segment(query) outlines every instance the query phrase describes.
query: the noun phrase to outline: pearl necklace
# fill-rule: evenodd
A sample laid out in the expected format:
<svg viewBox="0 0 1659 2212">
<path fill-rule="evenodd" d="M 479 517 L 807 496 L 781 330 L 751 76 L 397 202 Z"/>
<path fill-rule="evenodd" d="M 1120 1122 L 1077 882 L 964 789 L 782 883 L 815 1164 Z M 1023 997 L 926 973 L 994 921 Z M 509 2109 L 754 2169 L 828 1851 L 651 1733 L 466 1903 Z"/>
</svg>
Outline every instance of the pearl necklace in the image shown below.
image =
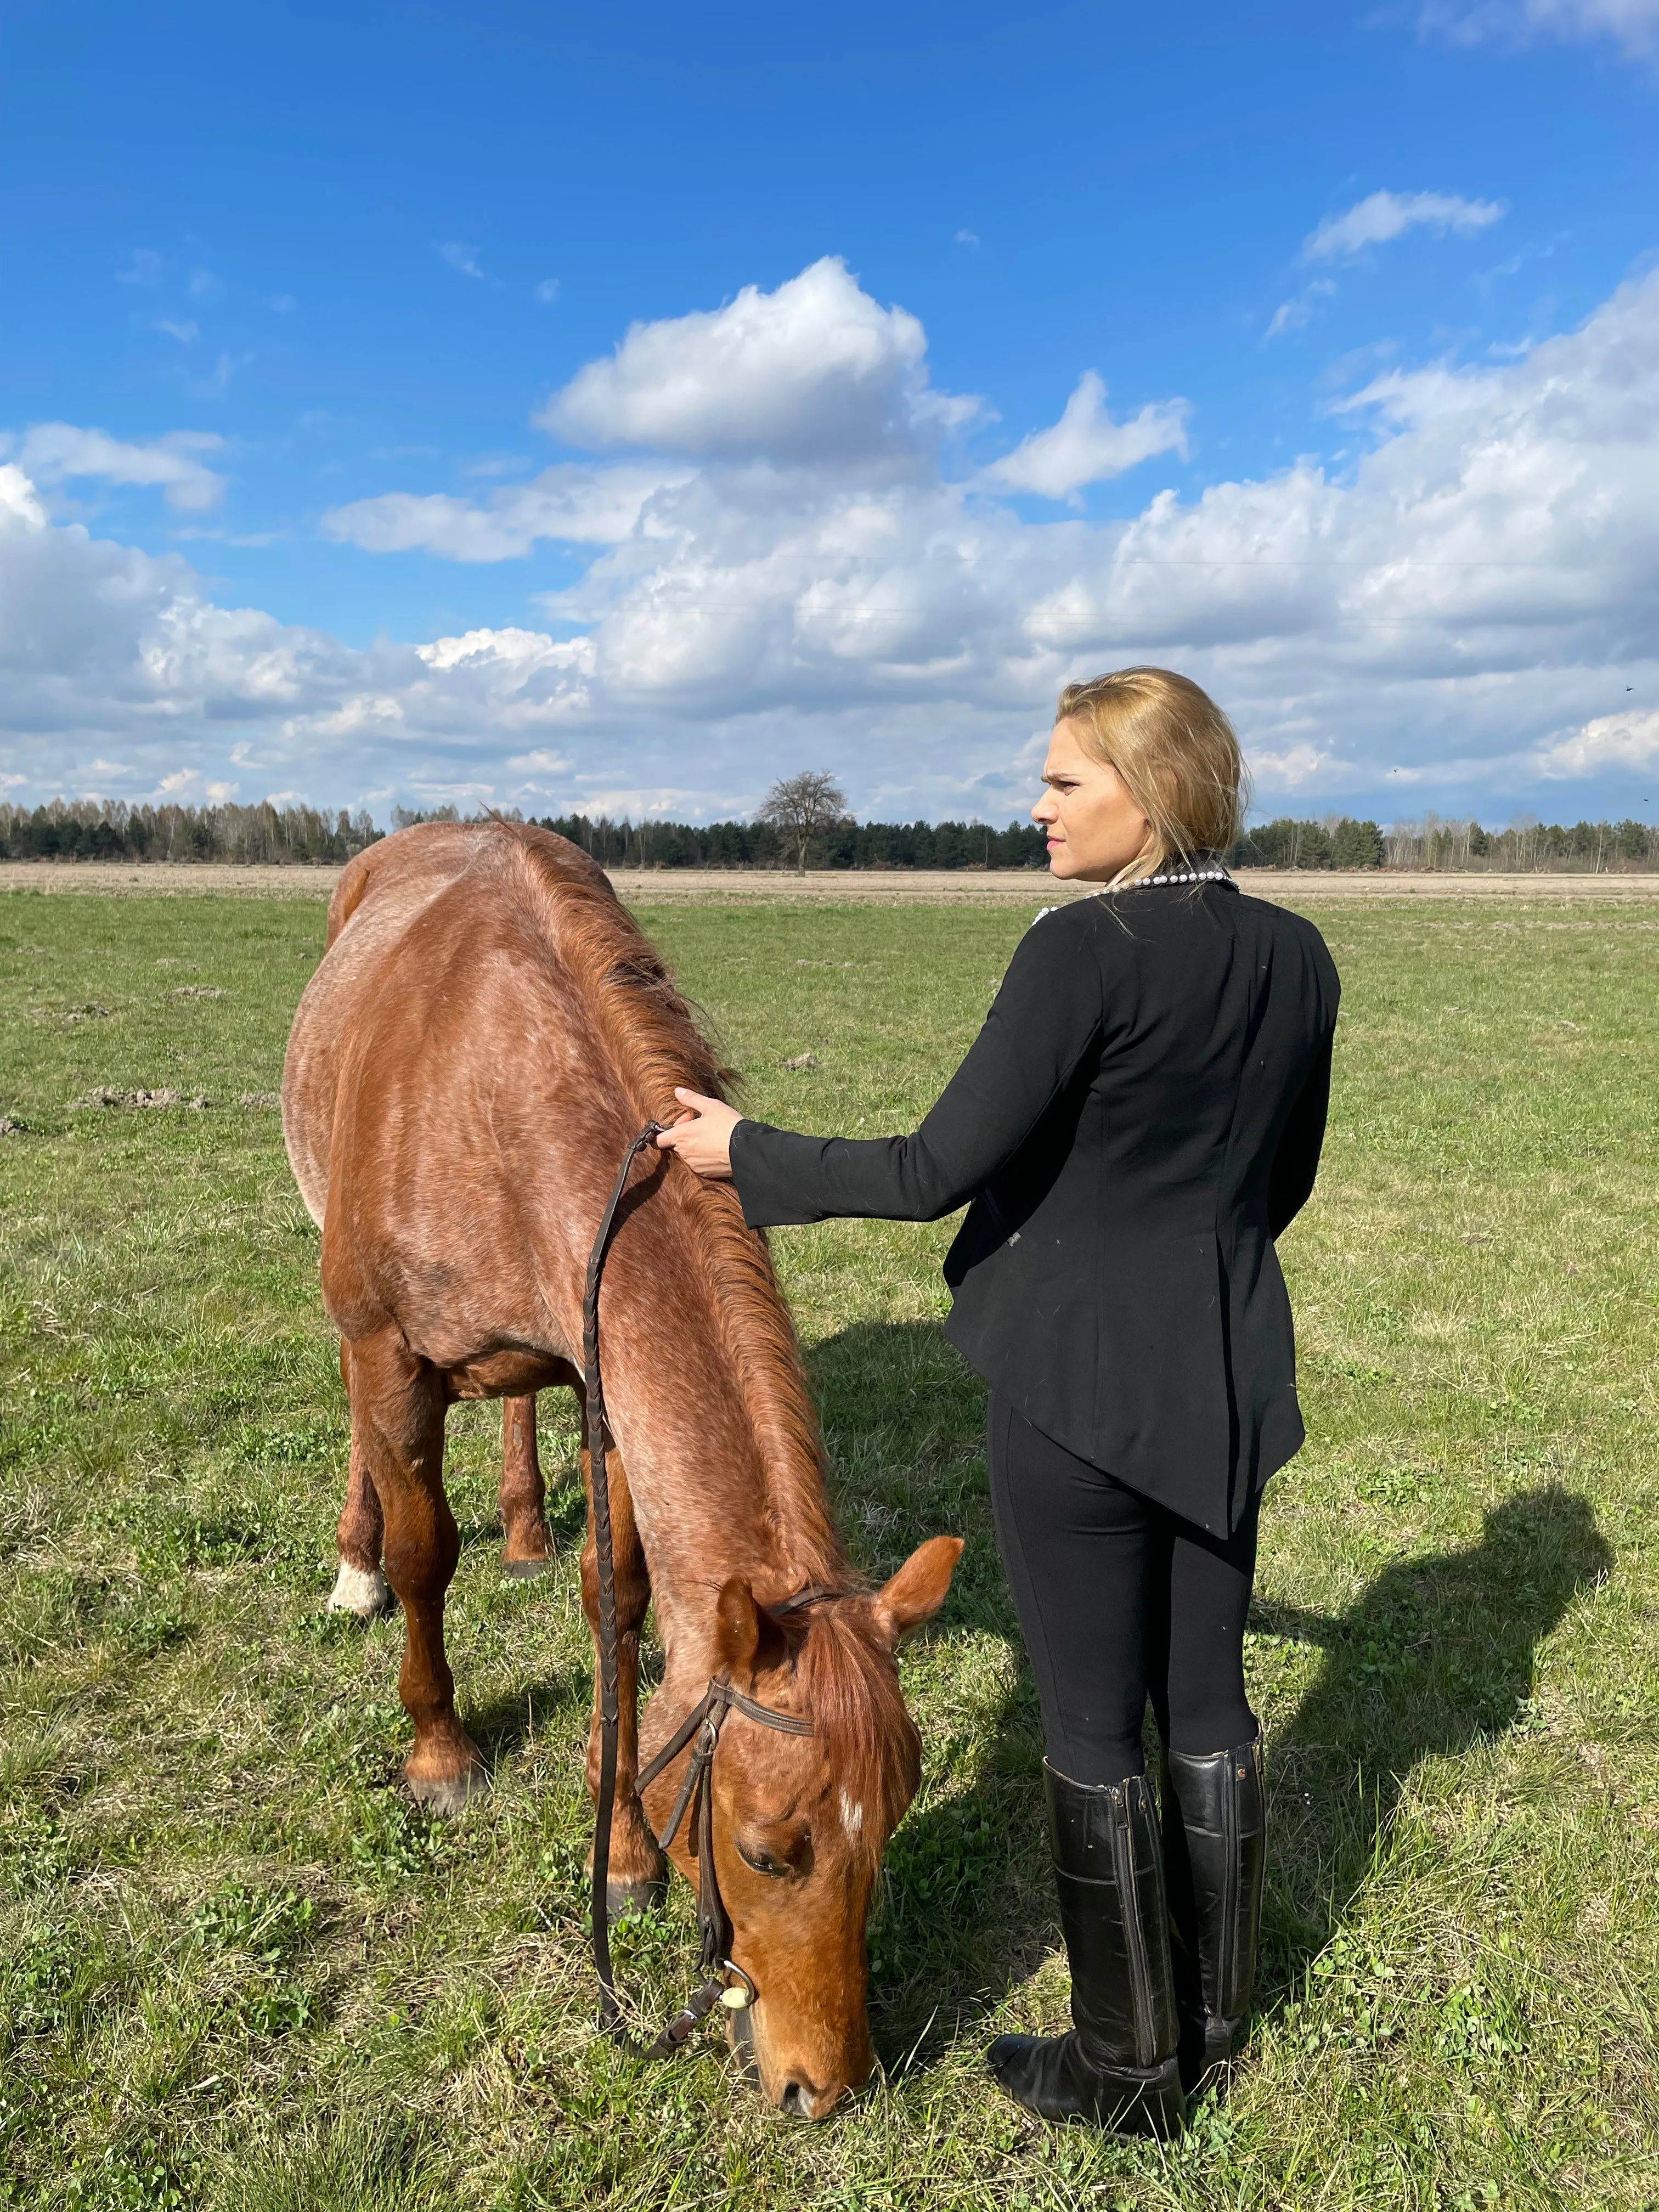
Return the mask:
<svg viewBox="0 0 1659 2212">
<path fill-rule="evenodd" d="M 1231 881 L 1228 872 L 1224 867 L 1207 870 L 1163 874 L 1139 879 L 1133 884 L 1120 887 L 1127 890 L 1146 887 L 1213 881 Z"/>
<path fill-rule="evenodd" d="M 1112 896 L 1141 888 L 1215 881 L 1230 883 L 1233 880 L 1226 868 L 1218 867 L 1212 869 L 1166 873 L 1139 879 L 1135 883 L 1118 887 L 1117 892 L 1104 885 L 1089 896 Z M 1049 914 L 1061 910 L 1058 906 L 1048 906 L 1039 910 L 1035 919 L 1039 921 Z"/>
</svg>

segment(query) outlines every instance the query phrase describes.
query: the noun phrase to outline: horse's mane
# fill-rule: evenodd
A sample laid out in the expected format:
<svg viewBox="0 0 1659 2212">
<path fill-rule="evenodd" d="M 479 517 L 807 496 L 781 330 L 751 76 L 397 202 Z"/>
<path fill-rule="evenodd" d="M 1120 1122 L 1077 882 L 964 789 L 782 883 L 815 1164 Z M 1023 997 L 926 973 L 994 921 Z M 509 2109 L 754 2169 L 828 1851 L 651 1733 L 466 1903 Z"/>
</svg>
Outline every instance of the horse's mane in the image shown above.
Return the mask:
<svg viewBox="0 0 1659 2212">
<path fill-rule="evenodd" d="M 568 841 L 530 825 L 501 823 L 502 857 L 513 856 L 562 963 L 583 991 L 627 1104 L 631 1127 L 674 1117 L 676 1085 L 723 1097 L 733 1077 L 720 1062 L 654 949 L 628 914 L 601 869 Z M 778 1288 L 764 1236 L 747 1227 L 732 1185 L 698 1182 L 683 1172 L 684 1209 L 696 1223 L 695 1243 L 709 1282 L 712 1308 L 724 1348 L 732 1363 L 763 1463 L 778 1558 L 808 1580 L 847 1587 L 849 1570 L 829 1516 L 823 1487 L 822 1443 L 792 1322 Z"/>
<path fill-rule="evenodd" d="M 793 1658 L 798 1705 L 813 1717 L 816 1731 L 834 1747 L 842 1790 L 860 1810 L 863 1847 L 875 1854 L 902 1815 L 920 1783 L 921 1747 L 887 1647 L 863 1607 L 830 1606 L 814 1609 L 809 1631 Z"/>
</svg>

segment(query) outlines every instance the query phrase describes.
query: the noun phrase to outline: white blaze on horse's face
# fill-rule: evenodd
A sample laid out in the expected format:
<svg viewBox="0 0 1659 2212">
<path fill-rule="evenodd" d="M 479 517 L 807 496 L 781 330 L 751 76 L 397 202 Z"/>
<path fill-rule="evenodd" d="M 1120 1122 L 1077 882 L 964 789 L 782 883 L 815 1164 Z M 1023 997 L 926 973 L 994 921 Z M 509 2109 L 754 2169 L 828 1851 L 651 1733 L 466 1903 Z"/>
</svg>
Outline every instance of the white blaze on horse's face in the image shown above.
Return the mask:
<svg viewBox="0 0 1659 2212">
<path fill-rule="evenodd" d="M 717 1882 L 732 1926 L 732 1956 L 756 1985 L 756 2003 L 733 2023 L 734 2039 L 746 2044 L 769 2100 L 798 2116 L 819 2119 L 868 2077 L 873 2064 L 866 2007 L 866 1925 L 882 1850 L 918 1786 L 921 1747 L 899 1690 L 895 1650 L 901 1636 L 939 1609 L 961 1549 L 958 1540 L 938 1538 L 923 1546 L 880 1592 L 819 1606 L 787 1631 L 757 1605 L 746 1582 L 729 1582 L 720 1594 L 718 1656 L 738 1686 L 766 1705 L 811 1717 L 811 1736 L 781 1735 L 733 1714 L 723 1730 L 713 1771 Z M 694 1882 L 697 1873 L 686 1841 L 677 1835 L 672 1856 Z"/>
</svg>

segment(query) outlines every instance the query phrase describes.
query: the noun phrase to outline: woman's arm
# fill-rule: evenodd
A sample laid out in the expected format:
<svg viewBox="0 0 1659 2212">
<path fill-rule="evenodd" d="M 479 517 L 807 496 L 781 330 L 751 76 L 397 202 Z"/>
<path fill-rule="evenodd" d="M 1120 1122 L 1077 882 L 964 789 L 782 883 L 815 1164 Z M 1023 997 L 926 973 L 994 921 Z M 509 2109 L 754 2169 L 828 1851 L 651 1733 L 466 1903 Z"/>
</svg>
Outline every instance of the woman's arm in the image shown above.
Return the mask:
<svg viewBox="0 0 1659 2212">
<path fill-rule="evenodd" d="M 1064 908 L 1034 925 L 1021 941 L 976 1041 L 921 1127 L 912 1135 L 861 1140 L 795 1134 L 740 1118 L 717 1102 L 681 1097 L 698 1115 L 663 1133 L 658 1144 L 679 1152 L 699 1173 L 720 1175 L 728 1164 L 750 1226 L 803 1224 L 836 1216 L 926 1220 L 945 1215 L 976 1193 L 1025 1138 L 1101 1030 L 1103 981 L 1088 934 Z"/>
<path fill-rule="evenodd" d="M 1269 1231 L 1275 1240 L 1304 1206 L 1314 1187 L 1328 1116 L 1332 1066 L 1332 1040 L 1328 1037 L 1290 1113 L 1274 1157 L 1269 1188 Z"/>
</svg>

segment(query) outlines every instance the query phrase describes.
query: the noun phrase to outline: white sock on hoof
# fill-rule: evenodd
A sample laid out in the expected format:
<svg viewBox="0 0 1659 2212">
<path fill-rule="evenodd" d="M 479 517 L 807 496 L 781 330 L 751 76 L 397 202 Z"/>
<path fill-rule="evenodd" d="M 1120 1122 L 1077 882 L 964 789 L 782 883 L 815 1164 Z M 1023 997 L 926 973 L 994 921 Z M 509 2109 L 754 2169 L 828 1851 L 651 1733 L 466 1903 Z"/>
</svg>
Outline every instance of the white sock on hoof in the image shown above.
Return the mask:
<svg viewBox="0 0 1659 2212">
<path fill-rule="evenodd" d="M 360 1570 L 343 1559 L 326 1607 L 329 1612 L 345 1612 L 361 1619 L 369 1620 L 387 1608 L 391 1590 L 380 1569 Z"/>
</svg>

